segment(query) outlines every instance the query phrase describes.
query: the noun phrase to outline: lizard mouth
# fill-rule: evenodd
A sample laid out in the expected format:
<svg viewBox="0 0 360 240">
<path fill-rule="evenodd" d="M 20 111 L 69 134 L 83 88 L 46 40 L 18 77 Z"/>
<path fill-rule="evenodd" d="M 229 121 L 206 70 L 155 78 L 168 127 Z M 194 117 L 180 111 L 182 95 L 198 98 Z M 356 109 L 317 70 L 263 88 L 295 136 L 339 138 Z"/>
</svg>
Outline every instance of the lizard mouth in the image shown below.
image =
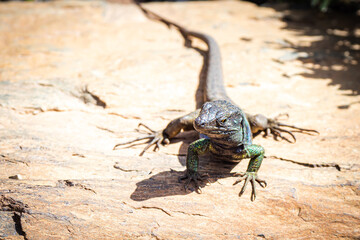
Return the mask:
<svg viewBox="0 0 360 240">
<path fill-rule="evenodd" d="M 210 127 L 201 127 L 195 126 L 196 131 L 197 131 L 204 134 L 208 134 L 223 135 L 229 135 L 239 130 L 236 128 L 228 128 Z"/>
</svg>

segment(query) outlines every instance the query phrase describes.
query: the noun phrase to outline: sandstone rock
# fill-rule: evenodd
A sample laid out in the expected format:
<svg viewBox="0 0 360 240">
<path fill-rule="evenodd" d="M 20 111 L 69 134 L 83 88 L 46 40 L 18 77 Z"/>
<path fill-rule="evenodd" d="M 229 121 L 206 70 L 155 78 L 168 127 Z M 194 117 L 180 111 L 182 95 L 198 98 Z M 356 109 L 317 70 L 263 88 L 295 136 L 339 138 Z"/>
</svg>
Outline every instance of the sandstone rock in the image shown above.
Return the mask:
<svg viewBox="0 0 360 240">
<path fill-rule="evenodd" d="M 263 190 L 259 188 L 256 202 L 250 202 L 250 189 L 239 199 L 240 185 L 232 186 L 236 179 L 235 173 L 246 170 L 247 160 L 237 165 L 226 164 L 206 156 L 201 159 L 201 171 L 209 173 L 211 184 L 203 187 L 202 194 L 184 191 L 177 178 L 183 175 L 187 145 L 197 137 L 195 133 L 184 133 L 158 152 L 149 151 L 142 157 L 138 156 L 143 146 L 137 145 L 112 151 L 114 145 L 142 135 L 134 130 L 140 121 L 156 129 L 162 129 L 169 120 L 193 110 L 195 106 L 195 92 L 203 58 L 197 51 L 184 47 L 181 36 L 160 23 L 149 20 L 134 6 L 102 2 L 55 1 L 51 2 L 1 2 L 0 7 L 0 238 L 9 239 L 285 239 L 358 239 L 360 235 L 359 181 L 360 111 L 358 52 L 350 51 L 353 62 L 347 64 L 342 53 L 345 49 L 335 44 L 339 36 L 322 35 L 329 27 L 341 29 L 342 24 L 356 23 L 350 16 L 332 19 L 320 18 L 314 23 L 305 21 L 285 22 L 284 11 L 277 12 L 276 8 L 263 8 L 241 1 L 156 3 L 145 5 L 150 9 L 189 28 L 210 34 L 218 41 L 222 52 L 225 79 L 229 95 L 247 111 L 273 117 L 286 111 L 291 117 L 283 122 L 318 130 L 320 136 L 298 135 L 296 144 L 259 137 L 253 141 L 265 147 L 267 156 L 259 172 L 261 178 L 266 179 L 269 186 Z M 307 53 L 306 61 L 296 58 L 280 63 L 273 61 L 289 52 Z M 27 177 L 15 180 L 8 177 L 17 175 Z M 291 45 L 278 44 L 280 38 Z M 200 42 L 195 41 L 195 45 L 204 48 Z M 343 36 L 343 41 L 355 41 Z M 334 69 L 334 65 L 345 65 Z"/>
</svg>

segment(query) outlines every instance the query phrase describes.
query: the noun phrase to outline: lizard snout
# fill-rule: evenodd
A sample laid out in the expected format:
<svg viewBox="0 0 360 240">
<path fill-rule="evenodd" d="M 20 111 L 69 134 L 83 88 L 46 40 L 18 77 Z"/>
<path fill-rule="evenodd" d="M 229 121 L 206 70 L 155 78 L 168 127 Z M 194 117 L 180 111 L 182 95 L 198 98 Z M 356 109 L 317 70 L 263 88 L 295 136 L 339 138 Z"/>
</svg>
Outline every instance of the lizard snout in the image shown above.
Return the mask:
<svg viewBox="0 0 360 240">
<path fill-rule="evenodd" d="M 201 129 L 205 127 L 207 122 L 206 119 L 201 118 L 201 116 L 200 116 L 196 118 L 194 122 L 194 128 L 197 129 Z"/>
</svg>

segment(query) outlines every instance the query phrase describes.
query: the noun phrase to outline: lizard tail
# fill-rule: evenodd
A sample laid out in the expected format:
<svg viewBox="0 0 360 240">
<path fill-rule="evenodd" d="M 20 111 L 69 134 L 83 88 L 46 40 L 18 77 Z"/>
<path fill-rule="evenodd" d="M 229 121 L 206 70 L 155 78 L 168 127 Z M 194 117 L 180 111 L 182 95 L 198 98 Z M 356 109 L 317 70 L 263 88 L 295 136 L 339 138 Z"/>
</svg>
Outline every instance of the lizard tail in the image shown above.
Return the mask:
<svg viewBox="0 0 360 240">
<path fill-rule="evenodd" d="M 171 26 L 176 28 L 181 34 L 185 40 L 185 46 L 191 46 L 191 39 L 188 37 L 194 37 L 199 39 L 203 41 L 207 44 L 208 48 L 206 60 L 206 75 L 204 83 L 203 100 L 200 106 L 206 101 L 225 100 L 231 101 L 226 92 L 225 87 L 223 81 L 221 60 L 221 56 L 219 47 L 214 38 L 206 34 L 198 32 L 190 31 L 178 24 L 168 20 L 149 10 L 144 8 L 137 0 L 134 0 L 135 3 L 149 19 L 150 19 L 162 22 L 170 28 Z"/>
</svg>

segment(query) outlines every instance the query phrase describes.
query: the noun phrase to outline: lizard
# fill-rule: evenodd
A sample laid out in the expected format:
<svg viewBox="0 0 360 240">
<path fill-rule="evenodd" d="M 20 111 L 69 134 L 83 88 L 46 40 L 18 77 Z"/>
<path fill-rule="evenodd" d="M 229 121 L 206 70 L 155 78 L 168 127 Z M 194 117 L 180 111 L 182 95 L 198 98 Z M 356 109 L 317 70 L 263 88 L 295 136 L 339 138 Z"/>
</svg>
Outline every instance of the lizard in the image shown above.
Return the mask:
<svg viewBox="0 0 360 240">
<path fill-rule="evenodd" d="M 205 174 L 201 175 L 198 171 L 199 163 L 199 156 L 209 152 L 217 158 L 225 161 L 238 162 L 246 158 L 250 158 L 246 172 L 240 174 L 240 178 L 235 181 L 234 185 L 244 181 L 243 187 L 239 193 L 239 197 L 244 193 L 249 181 L 252 185 L 251 200 L 254 201 L 256 197 L 256 182 L 262 187 L 266 187 L 267 183 L 258 177 L 257 173 L 260 167 L 264 157 L 265 151 L 263 147 L 252 143 L 252 138 L 264 132 L 266 136 L 269 132 L 276 138 L 279 137 L 289 142 L 295 142 L 296 138 L 292 131 L 284 128 L 284 126 L 302 133 L 319 133 L 315 130 L 301 128 L 279 122 L 275 119 L 268 118 L 261 114 L 254 115 L 243 112 L 230 98 L 226 92 L 223 79 L 220 48 L 214 38 L 209 35 L 195 31 L 191 31 L 144 8 L 141 4 L 135 1 L 135 3 L 148 18 L 159 21 L 178 30 L 185 40 L 185 45 L 191 45 L 191 38 L 196 38 L 202 40 L 207 46 L 207 51 L 205 57 L 204 63 L 206 71 L 202 92 L 203 99 L 200 102 L 203 106 L 190 113 L 170 121 L 164 129 L 159 131 L 155 131 L 140 122 L 139 126 L 143 126 L 151 132 L 146 136 L 137 138 L 133 140 L 115 145 L 114 150 L 119 146 L 130 144 L 144 139 L 148 139 L 148 143 L 140 154 L 141 157 L 150 147 L 154 145 L 154 151 L 159 149 L 161 144 L 165 145 L 170 143 L 170 140 L 182 131 L 195 130 L 199 133 L 200 138 L 189 145 L 186 160 L 186 168 L 185 175 L 179 180 L 186 180 L 184 186 L 186 191 L 191 182 L 193 182 L 197 193 L 201 191 L 198 181 L 203 181 L 207 175 Z M 282 135 L 282 131 L 291 135 L 292 141 Z"/>
</svg>

